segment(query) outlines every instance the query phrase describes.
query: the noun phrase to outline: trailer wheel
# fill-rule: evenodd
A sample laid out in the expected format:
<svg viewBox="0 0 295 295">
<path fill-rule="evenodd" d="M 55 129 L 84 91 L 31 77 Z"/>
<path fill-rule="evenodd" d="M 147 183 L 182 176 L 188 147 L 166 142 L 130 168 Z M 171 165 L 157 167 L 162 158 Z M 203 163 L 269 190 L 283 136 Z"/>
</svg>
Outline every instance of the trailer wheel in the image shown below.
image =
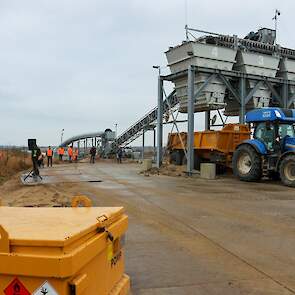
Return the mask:
<svg viewBox="0 0 295 295">
<path fill-rule="evenodd" d="M 171 164 L 178 165 L 182 165 L 182 155 L 181 151 L 175 150 L 173 151 L 172 152 L 170 156 L 170 160 Z"/>
<path fill-rule="evenodd" d="M 281 161 L 280 168 L 280 174 L 281 180 L 285 186 L 295 187 L 295 155 L 288 155 Z"/>
<path fill-rule="evenodd" d="M 194 169 L 200 171 L 200 167 L 202 162 L 202 158 L 200 157 L 195 153 L 194 156 Z"/>
<path fill-rule="evenodd" d="M 249 145 L 244 144 L 244 145 L 239 146 L 235 152 L 234 152 L 232 164 L 233 164 L 233 172 L 235 176 L 239 177 L 240 180 L 245 181 L 255 181 L 259 180 L 262 176 L 262 171 L 261 158 L 259 154 Z"/>
</svg>

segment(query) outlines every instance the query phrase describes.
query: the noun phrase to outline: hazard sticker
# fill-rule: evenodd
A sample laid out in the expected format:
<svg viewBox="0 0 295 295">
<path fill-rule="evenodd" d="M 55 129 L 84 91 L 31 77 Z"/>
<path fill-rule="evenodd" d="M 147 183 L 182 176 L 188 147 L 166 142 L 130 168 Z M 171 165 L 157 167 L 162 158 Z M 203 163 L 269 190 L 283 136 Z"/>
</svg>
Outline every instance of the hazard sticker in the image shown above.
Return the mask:
<svg viewBox="0 0 295 295">
<path fill-rule="evenodd" d="M 53 287 L 48 281 L 44 282 L 32 295 L 59 295 L 55 289 Z"/>
<path fill-rule="evenodd" d="M 31 294 L 22 283 L 18 278 L 15 278 L 8 286 L 4 291 L 4 294 L 7 295 L 31 295 Z"/>
</svg>

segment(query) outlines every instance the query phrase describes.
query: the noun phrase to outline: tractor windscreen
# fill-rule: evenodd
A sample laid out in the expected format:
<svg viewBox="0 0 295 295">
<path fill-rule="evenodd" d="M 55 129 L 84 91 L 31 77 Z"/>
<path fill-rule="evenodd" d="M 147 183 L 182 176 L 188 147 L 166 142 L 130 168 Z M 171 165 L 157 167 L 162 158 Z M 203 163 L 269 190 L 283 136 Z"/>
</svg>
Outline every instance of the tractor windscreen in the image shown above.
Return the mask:
<svg viewBox="0 0 295 295">
<path fill-rule="evenodd" d="M 286 136 L 295 137 L 295 133 L 294 126 L 293 122 L 292 124 L 286 124 L 286 123 L 284 124 L 280 123 L 278 127 L 278 132 L 280 137 L 283 138 Z"/>
</svg>

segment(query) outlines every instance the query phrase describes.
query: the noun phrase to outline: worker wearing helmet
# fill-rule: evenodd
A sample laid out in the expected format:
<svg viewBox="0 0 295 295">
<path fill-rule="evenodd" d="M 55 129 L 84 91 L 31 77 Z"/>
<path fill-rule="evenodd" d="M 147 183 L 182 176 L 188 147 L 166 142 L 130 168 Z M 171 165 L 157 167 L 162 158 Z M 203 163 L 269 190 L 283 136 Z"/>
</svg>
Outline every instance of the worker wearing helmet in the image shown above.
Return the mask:
<svg viewBox="0 0 295 295">
<path fill-rule="evenodd" d="M 47 160 L 47 167 L 50 167 L 48 166 L 52 167 L 53 151 L 50 146 L 49 146 L 46 152 Z"/>
</svg>

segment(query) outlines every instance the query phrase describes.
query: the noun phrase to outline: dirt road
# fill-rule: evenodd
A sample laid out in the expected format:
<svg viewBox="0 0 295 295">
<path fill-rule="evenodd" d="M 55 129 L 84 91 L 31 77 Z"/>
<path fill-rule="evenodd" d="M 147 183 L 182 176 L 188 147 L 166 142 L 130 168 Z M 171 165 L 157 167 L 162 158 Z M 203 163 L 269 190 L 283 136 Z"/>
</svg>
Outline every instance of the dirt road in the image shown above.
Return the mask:
<svg viewBox="0 0 295 295">
<path fill-rule="evenodd" d="M 95 206 L 124 206 L 130 218 L 130 225 L 127 236 L 127 273 L 131 276 L 133 294 L 210 294 L 295 294 L 295 190 L 283 186 L 279 183 L 243 183 L 229 177 L 211 181 L 195 178 L 191 179 L 180 177 L 156 176 L 144 176 L 139 174 L 139 165 L 99 163 L 94 165 L 82 164 L 62 167 L 65 175 L 62 182 L 33 187 L 16 186 L 16 179 L 4 185 L 0 195 L 4 204 L 15 205 L 35 205 L 48 206 L 56 204 L 67 205 L 72 195 L 83 194 L 91 198 Z M 103 182 L 69 182 L 75 173 L 91 178 L 99 178 Z M 52 168 L 51 175 L 58 174 L 58 168 Z"/>
</svg>

